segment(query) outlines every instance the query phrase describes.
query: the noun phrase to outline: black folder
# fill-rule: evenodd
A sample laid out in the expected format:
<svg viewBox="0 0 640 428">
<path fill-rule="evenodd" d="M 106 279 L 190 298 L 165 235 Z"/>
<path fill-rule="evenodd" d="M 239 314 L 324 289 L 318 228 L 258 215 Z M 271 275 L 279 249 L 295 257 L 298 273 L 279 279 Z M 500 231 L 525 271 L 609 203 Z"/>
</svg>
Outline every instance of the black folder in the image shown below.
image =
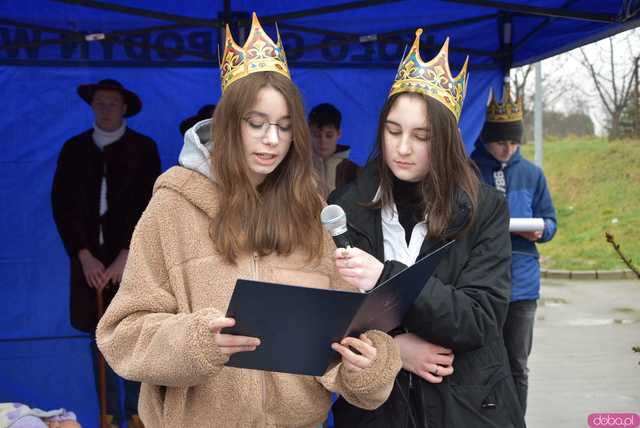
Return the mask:
<svg viewBox="0 0 640 428">
<path fill-rule="evenodd" d="M 336 342 L 347 336 L 356 336 L 370 329 L 389 331 L 399 326 L 407 312 L 426 284 L 449 247 L 455 241 L 450 241 L 415 263 L 382 283 L 368 293 L 363 293 L 304 287 L 240 279 L 236 283 L 226 316 L 236 319 L 236 326 L 224 329 L 223 333 L 261 338 L 261 344 L 255 351 L 234 353 L 229 360 L 226 366 L 295 374 L 319 376 L 324 374 L 331 363 L 339 358 L 339 354 L 331 349 L 331 343 Z"/>
</svg>

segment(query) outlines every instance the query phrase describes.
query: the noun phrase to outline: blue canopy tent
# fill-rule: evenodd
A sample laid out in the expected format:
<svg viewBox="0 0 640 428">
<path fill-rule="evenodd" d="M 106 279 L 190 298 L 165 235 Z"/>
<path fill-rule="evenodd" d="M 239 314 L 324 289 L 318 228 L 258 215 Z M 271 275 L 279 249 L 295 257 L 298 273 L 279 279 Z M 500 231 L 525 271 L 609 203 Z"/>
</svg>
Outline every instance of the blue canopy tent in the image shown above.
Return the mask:
<svg viewBox="0 0 640 428">
<path fill-rule="evenodd" d="M 75 92 L 76 85 L 113 77 L 139 94 L 144 104 L 142 112 L 128 121 L 132 127 L 156 139 L 164 168 L 174 165 L 182 143 L 177 124 L 204 104 L 215 103 L 220 94 L 217 49 L 223 23 L 228 21 L 239 40 L 247 32 L 251 11 L 255 10 L 269 33 L 275 35 L 274 22 L 278 22 L 294 79 L 302 91 L 307 107 L 330 101 L 343 110 L 343 142 L 352 146 L 352 159 L 363 164 L 372 145 L 378 112 L 387 94 L 405 46 L 411 43 L 416 27 L 423 27 L 423 59 L 431 58 L 450 35 L 450 65 L 455 76 L 467 54 L 470 58 L 470 82 L 460 125 L 468 149 L 473 145 L 483 123 L 485 102 L 490 86 L 499 91 L 504 73 L 511 67 L 527 64 L 640 25 L 640 0 L 579 1 L 575 0 L 497 1 L 468 0 L 282 1 L 182 1 L 150 0 L 101 2 L 90 0 L 22 0 L 0 2 L 0 85 L 5 102 L 0 122 L 0 237 L 0 402 L 17 401 L 43 408 L 67 407 L 77 412 L 84 426 L 95 426 L 98 412 L 87 337 L 74 330 L 68 322 L 68 261 L 52 219 L 50 201 L 51 182 L 59 150 L 66 139 L 90 127 L 92 114 Z"/>
</svg>

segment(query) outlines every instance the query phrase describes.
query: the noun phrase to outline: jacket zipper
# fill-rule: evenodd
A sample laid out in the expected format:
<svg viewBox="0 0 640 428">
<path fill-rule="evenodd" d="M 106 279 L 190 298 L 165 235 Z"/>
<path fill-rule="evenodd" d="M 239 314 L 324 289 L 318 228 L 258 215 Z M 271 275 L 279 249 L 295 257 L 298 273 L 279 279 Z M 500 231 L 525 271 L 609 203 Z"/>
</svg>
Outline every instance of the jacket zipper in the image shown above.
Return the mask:
<svg viewBox="0 0 640 428">
<path fill-rule="evenodd" d="M 254 252 L 252 255 L 251 262 L 251 275 L 252 279 L 256 281 L 258 280 L 257 265 L 257 261 L 258 257 L 257 253 Z"/>
<path fill-rule="evenodd" d="M 258 371 L 258 376 L 260 377 L 261 391 L 261 400 L 262 414 L 266 414 L 266 403 L 265 405 L 266 397 L 266 384 L 265 373 Z M 251 259 L 251 271 L 252 279 L 259 281 L 258 274 L 258 254 L 254 252 Z"/>
</svg>

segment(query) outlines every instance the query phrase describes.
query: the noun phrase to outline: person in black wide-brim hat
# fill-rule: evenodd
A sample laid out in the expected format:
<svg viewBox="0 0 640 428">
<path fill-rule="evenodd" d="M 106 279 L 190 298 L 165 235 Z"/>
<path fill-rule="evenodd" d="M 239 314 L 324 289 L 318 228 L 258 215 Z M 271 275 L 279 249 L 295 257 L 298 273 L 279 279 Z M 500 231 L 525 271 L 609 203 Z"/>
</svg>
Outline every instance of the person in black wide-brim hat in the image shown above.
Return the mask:
<svg viewBox="0 0 640 428">
<path fill-rule="evenodd" d="M 135 225 L 149 202 L 154 182 L 161 172 L 160 161 L 155 142 L 150 138 L 129 128 L 126 119 L 139 113 L 143 107 L 139 96 L 116 80 L 106 78 L 96 83 L 79 85 L 76 92 L 93 110 L 95 120 L 93 127 L 69 139 L 63 146 L 59 156 L 52 189 L 52 204 L 54 219 L 70 260 L 71 286 L 70 301 L 71 325 L 94 336 L 98 318 L 96 301 L 98 289 L 102 291 L 105 306 L 109 304 L 118 289 L 128 254 L 129 245 Z M 120 388 L 121 379 L 108 367 L 107 372 L 107 412 L 113 417 L 112 424 L 117 425 L 130 418 L 129 426 L 136 426 L 139 383 L 124 380 L 124 388 Z M 97 373 L 97 354 L 93 345 L 95 369 Z M 120 390 L 124 390 L 125 398 L 120 400 Z M 122 400 L 126 404 L 123 412 L 120 406 Z"/>
<path fill-rule="evenodd" d="M 139 113 L 142 108 L 142 103 L 138 95 L 124 87 L 121 83 L 116 80 L 110 79 L 104 79 L 94 84 L 82 84 L 77 87 L 77 93 L 87 104 L 91 105 L 95 94 L 98 90 L 109 91 L 114 91 L 118 92 L 122 95 L 124 104 L 126 105 L 126 110 L 123 117 L 130 117 Z"/>
</svg>

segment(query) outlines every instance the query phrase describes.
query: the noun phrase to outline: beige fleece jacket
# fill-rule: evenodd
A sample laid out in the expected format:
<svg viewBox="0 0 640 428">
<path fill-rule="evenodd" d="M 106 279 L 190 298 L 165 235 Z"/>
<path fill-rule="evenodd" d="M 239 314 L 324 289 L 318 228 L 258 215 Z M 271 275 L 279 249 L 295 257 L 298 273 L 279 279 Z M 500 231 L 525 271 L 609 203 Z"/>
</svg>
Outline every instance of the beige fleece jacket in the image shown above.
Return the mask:
<svg viewBox="0 0 640 428">
<path fill-rule="evenodd" d="M 372 368 L 358 372 L 346 371 L 340 363 L 320 378 L 225 367 L 227 358 L 219 351 L 207 326 L 209 320 L 224 315 L 237 278 L 244 278 L 326 288 L 351 288 L 339 279 L 333 260 L 334 245 L 327 233 L 324 254 L 321 260 L 309 263 L 305 255 L 295 253 L 286 257 L 275 255 L 257 258 L 248 255 L 237 260 L 237 266 L 230 265 L 214 249 L 208 233 L 210 221 L 220 207 L 215 184 L 203 175 L 182 167 L 174 167 L 158 179 L 151 202 L 139 222 L 133 236 L 128 260 L 120 288 L 97 327 L 98 346 L 113 369 L 125 378 L 142 382 L 138 413 L 147 428 L 164 427 L 180 428 L 199 427 L 312 427 L 324 420 L 330 405 L 330 390 L 339 393 L 354 405 L 369 409 L 375 409 L 387 399 L 401 365 L 399 351 L 391 338 L 382 332 L 372 331 L 367 333 L 377 349 L 377 357 Z"/>
</svg>

